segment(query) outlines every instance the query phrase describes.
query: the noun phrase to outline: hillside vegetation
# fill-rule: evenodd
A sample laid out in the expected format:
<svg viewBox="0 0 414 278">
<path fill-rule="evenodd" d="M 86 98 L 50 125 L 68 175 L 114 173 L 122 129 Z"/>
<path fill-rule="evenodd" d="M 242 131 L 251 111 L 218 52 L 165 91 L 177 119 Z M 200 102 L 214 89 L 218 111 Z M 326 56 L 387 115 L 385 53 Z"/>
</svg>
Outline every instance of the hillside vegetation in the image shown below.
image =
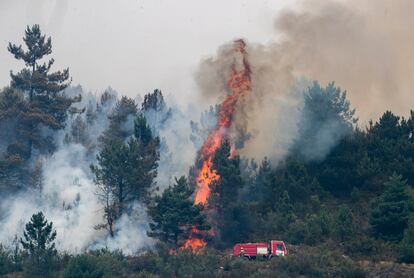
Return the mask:
<svg viewBox="0 0 414 278">
<path fill-rule="evenodd" d="M 11 277 L 219 277 L 414 277 L 414 173 L 414 111 L 406 119 L 386 110 L 377 121 L 360 126 L 355 112 L 344 91 L 332 83 L 322 86 L 315 80 L 304 92 L 304 104 L 298 124 L 298 134 L 284 158 L 276 163 L 267 158 L 257 161 L 233 154 L 230 143 L 225 140 L 211 160 L 220 178 L 213 186 L 209 202 L 212 214 L 205 213 L 204 207 L 193 202 L 196 183 L 192 168 L 187 175 L 173 179 L 171 186 L 159 184 L 166 190 L 156 190 L 154 180 L 166 170 L 160 167 L 169 156 L 169 151 L 158 131 L 172 113 L 159 90 L 147 94 L 141 104 L 128 97 L 118 98 L 107 92 L 86 107 L 77 106 L 83 95 L 69 96 L 69 70 L 50 72 L 54 59 L 43 64 L 40 60 L 51 53 L 51 44 L 36 25 L 26 30 L 25 39 L 27 52 L 20 46 L 9 44 L 9 50 L 16 59 L 24 61 L 25 66 L 19 73 L 12 73 L 10 86 L 0 91 L 0 189 L 2 194 L 14 196 L 29 189 L 41 195 L 43 188 L 41 157 L 50 157 L 57 151 L 58 134 L 64 143 L 82 145 L 93 159 L 89 169 L 101 207 L 100 222 L 93 228 L 111 238 L 117 238 L 122 220 L 133 215 L 137 203 L 143 205 L 150 221 L 147 233 L 155 244 L 132 254 L 107 248 L 84 248 L 76 252 L 57 250 L 55 224 L 48 220 L 48 215 L 38 211 L 29 212 L 34 215 L 25 224 L 24 234 L 16 234 L 15 242 L 3 242 L 0 246 L 0 275 Z M 288 248 L 288 257 L 251 261 L 230 256 L 234 243 L 268 241 L 272 239 L 284 240 Z M 207 247 L 197 252 L 181 248 L 192 235 L 194 227 L 205 233 Z M 106 128 L 92 139 L 89 132 L 99 119 L 107 121 Z M 216 109 L 212 108 L 203 115 L 214 117 Z M 9 213 L 2 204 L 1 217 Z M 63 204 L 68 212 L 75 204 Z M 194 140 L 204 135 L 194 132 Z M 109 102 L 116 103 L 105 111 Z M 70 234 L 72 239 L 80 234 Z"/>
</svg>

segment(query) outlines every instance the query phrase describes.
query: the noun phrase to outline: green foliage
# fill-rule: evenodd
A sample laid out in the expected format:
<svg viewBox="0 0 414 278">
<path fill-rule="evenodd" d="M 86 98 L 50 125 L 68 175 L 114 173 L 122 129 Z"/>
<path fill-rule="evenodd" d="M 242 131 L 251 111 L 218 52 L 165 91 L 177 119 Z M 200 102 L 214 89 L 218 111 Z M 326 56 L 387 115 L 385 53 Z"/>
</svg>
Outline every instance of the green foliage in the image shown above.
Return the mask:
<svg viewBox="0 0 414 278">
<path fill-rule="evenodd" d="M 83 112 L 70 106 L 74 103 L 81 100 L 80 96 L 72 98 L 65 95 L 64 90 L 70 83 L 69 70 L 51 72 L 51 68 L 54 63 L 54 58 L 42 63 L 45 58 L 52 53 L 51 37 L 47 38 L 41 32 L 39 25 L 33 25 L 32 28 L 28 26 L 25 32 L 24 40 L 27 50 L 20 45 L 9 43 L 8 50 L 16 59 L 24 62 L 25 66 L 22 70 L 16 73 L 10 71 L 11 81 L 10 87 L 6 88 L 0 92 L 0 138 L 2 138 L 2 145 L 8 147 L 0 150 L 0 185 L 11 188 L 18 188 L 33 185 L 31 178 L 32 171 L 30 161 L 33 149 L 41 153 L 49 153 L 55 151 L 54 131 L 64 128 L 68 113 Z"/>
<path fill-rule="evenodd" d="M 97 156 L 97 161 L 98 165 L 90 165 L 91 170 L 95 176 L 95 182 L 98 188 L 98 194 L 104 206 L 104 213 L 105 223 L 95 228 L 104 228 L 108 230 L 111 236 L 114 236 L 114 222 L 126 211 L 128 207 L 134 200 L 147 201 L 147 192 L 157 175 L 157 169 L 159 157 L 159 137 L 153 137 L 150 129 L 146 123 L 144 117 L 138 116 L 135 122 L 135 131 L 134 136 L 129 139 L 127 143 L 118 138 L 109 141 L 105 141 L 100 152 Z"/>
<path fill-rule="evenodd" d="M 367 164 L 371 169 L 368 182 L 373 189 L 380 188 L 383 184 L 394 172 L 403 175 L 410 183 L 414 183 L 414 166 L 413 162 L 414 148 L 414 139 L 412 135 L 414 114 L 412 110 L 409 120 L 402 119 L 387 110 L 376 123 L 371 123 L 366 132 L 366 136 L 367 140 L 365 148 L 367 152 L 368 159 L 366 159 Z"/>
<path fill-rule="evenodd" d="M 103 278 L 122 277 L 127 277 L 128 269 L 128 265 L 125 257 L 121 251 L 110 251 L 106 249 L 102 249 L 92 253 L 92 255 L 96 256 L 98 260 L 98 267 L 102 270 L 103 274 Z"/>
<path fill-rule="evenodd" d="M 11 252 L 2 245 L 0 245 L 0 275 L 4 275 L 10 273 L 14 271 L 14 264 L 13 264 Z"/>
<path fill-rule="evenodd" d="M 361 193 L 359 189 L 356 187 L 354 187 L 351 192 L 350 196 L 352 201 L 355 202 L 359 201 L 361 197 Z"/>
<path fill-rule="evenodd" d="M 24 185 L 29 183 L 29 175 L 26 162 L 30 155 L 30 150 L 21 133 L 22 129 L 21 115 L 27 111 L 27 104 L 22 92 L 13 88 L 7 87 L 0 91 L 0 136 L 2 145 L 6 147 L 1 150 L 0 157 L 0 187 L 13 188 L 23 187 Z"/>
<path fill-rule="evenodd" d="M 99 278 L 103 277 L 103 272 L 98 263 L 98 259 L 94 256 L 83 254 L 84 255 L 79 255 L 75 257 L 70 260 L 68 265 L 65 270 L 63 276 L 65 278 Z"/>
<path fill-rule="evenodd" d="M 149 93 L 144 96 L 144 101 L 142 102 L 141 109 L 142 112 L 145 116 L 153 132 L 158 132 L 158 130 L 164 127 L 165 122 L 170 118 L 171 114 L 171 108 L 168 108 L 166 104 L 161 90 L 156 89 L 151 93 Z"/>
<path fill-rule="evenodd" d="M 221 107 L 217 104 L 214 106 L 210 106 L 208 110 L 206 110 L 202 113 L 200 117 L 199 122 L 190 121 L 191 132 L 190 139 L 193 143 L 197 150 L 202 146 L 203 142 L 208 136 L 209 132 L 215 127 L 216 122 L 216 118 Z"/>
<path fill-rule="evenodd" d="M 222 258 L 219 252 L 209 249 L 205 250 L 201 256 L 188 251 L 179 251 L 175 254 L 171 254 L 169 250 L 166 246 L 158 246 L 158 254 L 151 252 L 145 254 L 134 258 L 132 265 L 132 269 L 139 272 L 142 275 L 148 275 L 138 277 L 220 277 L 220 270 Z"/>
<path fill-rule="evenodd" d="M 20 109 L 22 106 L 22 101 L 17 102 L 18 106 L 13 105 L 11 109 L 19 109 L 19 113 L 13 115 L 17 120 L 19 127 L 18 131 L 20 140 L 27 142 L 30 153 L 33 145 L 40 150 L 52 151 L 53 147 L 53 142 L 42 134 L 42 128 L 46 127 L 54 130 L 63 129 L 70 106 L 75 102 L 80 101 L 80 97 L 76 98 L 68 98 L 62 91 L 70 85 L 69 69 L 65 69 L 62 71 L 50 72 L 51 68 L 54 63 L 53 58 L 44 63 L 39 62 L 52 53 L 51 37 L 47 38 L 41 32 L 39 25 L 34 25 L 31 27 L 28 26 L 23 39 L 26 45 L 27 50 L 25 51 L 22 46 L 9 43 L 8 50 L 16 59 L 24 62 L 26 67 L 16 74 L 11 71 L 11 87 L 19 90 L 28 96 L 24 101 L 24 109 Z"/>
<path fill-rule="evenodd" d="M 260 207 L 261 213 L 266 213 L 265 209 L 270 209 L 273 207 L 274 199 L 275 198 L 274 194 L 269 194 L 274 192 L 275 188 L 274 187 L 275 184 L 273 171 L 272 170 L 270 161 L 266 157 L 262 162 L 257 173 L 254 177 L 254 179 L 250 186 L 248 194 L 247 199 L 251 201 L 258 201 Z"/>
<path fill-rule="evenodd" d="M 299 130 L 298 138 L 295 142 L 291 150 L 295 157 L 308 161 L 313 160 L 321 161 L 342 137 L 352 134 L 352 125 L 358 121 L 354 118 L 355 110 L 350 108 L 350 103 L 346 98 L 346 92 L 341 91 L 340 87 L 335 87 L 334 83 L 330 83 L 324 88 L 320 86 L 318 82 L 314 81 L 313 83 L 304 94 L 304 105 L 298 126 Z"/>
<path fill-rule="evenodd" d="M 165 109 L 166 105 L 161 90 L 155 89 L 153 93 L 149 93 L 144 96 L 144 102 L 143 100 L 142 105 L 141 109 L 144 111 L 154 110 L 159 112 Z"/>
<path fill-rule="evenodd" d="M 303 219 L 296 219 L 292 222 L 284 222 L 283 224 L 288 227 L 285 233 L 286 237 L 290 243 L 295 244 L 301 244 L 316 245 L 327 240 L 331 236 L 333 229 L 333 219 L 331 214 L 329 214 L 327 210 L 323 208 L 316 214 L 312 214 L 308 215 Z"/>
<path fill-rule="evenodd" d="M 220 241 L 217 243 L 227 245 L 245 238 L 250 226 L 246 217 L 245 210 L 243 209 L 244 205 L 237 202 L 239 197 L 239 190 L 243 187 L 244 182 L 241 176 L 240 167 L 240 160 L 239 156 L 231 157 L 231 149 L 229 141 L 225 141 L 216 152 L 213 158 L 213 166 L 220 178 L 218 182 L 214 184 L 212 194 L 210 198 L 212 202 L 217 209 L 217 221 L 220 232 Z"/>
<path fill-rule="evenodd" d="M 278 267 L 284 275 L 281 277 L 296 277 L 300 276 L 313 277 L 365 277 L 365 273 L 356 263 L 349 259 L 345 258 L 339 254 L 328 250 L 324 248 L 310 248 L 303 247 L 295 254 L 289 255 L 278 263 Z"/>
<path fill-rule="evenodd" d="M 180 252 L 175 255 L 168 254 L 168 250 L 163 251 L 159 251 L 159 254 L 149 253 L 134 258 L 132 265 L 133 271 L 138 271 L 139 275 L 148 275 L 143 277 L 299 277 L 303 276 L 308 277 L 365 277 L 365 273 L 357 263 L 348 258 L 344 258 L 340 253 L 330 251 L 323 248 L 313 248 L 303 247 L 283 258 L 274 258 L 269 261 L 264 261 L 260 260 L 250 261 L 240 258 L 231 258 L 226 254 L 208 249 L 201 255 L 196 255 L 189 252 Z"/>
<path fill-rule="evenodd" d="M 27 223 L 25 227 L 24 236 L 20 241 L 27 255 L 25 262 L 25 272 L 28 277 L 48 277 L 53 266 L 53 260 L 57 253 L 54 241 L 56 237 L 56 231 L 53 230 L 53 223 L 46 220 L 42 212 L 37 213 L 32 215 L 30 222 Z"/>
<path fill-rule="evenodd" d="M 127 138 L 132 135 L 134 131 L 132 127 L 133 119 L 137 117 L 137 106 L 134 100 L 130 98 L 123 96 L 115 105 L 111 113 L 108 117 L 109 121 L 109 126 L 98 139 L 104 144 L 108 144 L 112 141 L 117 140 L 123 141 Z M 106 96 L 103 95 L 104 103 L 106 98 L 111 98 L 108 92 Z M 129 129 L 129 121 L 131 126 Z"/>
<path fill-rule="evenodd" d="M 332 149 L 327 157 L 321 162 L 314 162 L 309 165 L 308 169 L 317 179 L 322 188 L 338 197 L 348 197 L 355 188 L 362 186 L 365 180 L 371 177 L 373 173 L 377 173 L 375 167 L 371 162 L 371 159 L 366 152 L 366 135 L 358 130 L 355 130 L 353 134 L 344 138 Z"/>
<path fill-rule="evenodd" d="M 166 189 L 161 196 L 156 196 L 154 200 L 154 204 L 149 207 L 149 214 L 154 222 L 150 224 L 152 232 L 148 235 L 158 238 L 164 242 L 172 244 L 177 247 L 179 241 L 189 238 L 192 228 L 195 227 L 199 230 L 207 230 L 209 227 L 205 225 L 205 217 L 201 213 L 202 205 L 193 205 L 193 201 L 189 198 L 192 196 L 193 192 L 188 185 L 186 178 L 183 176 L 176 180 L 176 184 L 171 187 Z"/>
<path fill-rule="evenodd" d="M 147 145 L 150 144 L 154 137 L 152 133 L 151 129 L 147 123 L 146 118 L 141 114 L 139 114 L 136 118 L 134 124 L 134 134 L 138 141 L 139 140 L 143 145 Z"/>
<path fill-rule="evenodd" d="M 273 184 L 273 200 L 281 198 L 285 190 L 288 194 L 292 204 L 299 204 L 310 200 L 310 197 L 314 194 L 321 194 L 322 191 L 317 180 L 309 174 L 307 169 L 304 164 L 299 161 L 295 160 L 288 160 L 285 164 L 278 168 L 275 172 L 275 180 Z M 278 204 L 273 202 L 277 208 Z"/>
<path fill-rule="evenodd" d="M 408 226 L 405 230 L 404 232 L 404 236 L 400 244 L 400 255 L 399 259 L 401 262 L 410 263 L 414 263 L 414 219 L 410 219 Z"/>
<path fill-rule="evenodd" d="M 399 241 L 402 239 L 404 230 L 407 226 L 409 218 L 412 214 L 414 210 L 414 201 L 412 196 L 407 191 L 407 184 L 405 180 L 404 181 L 400 175 L 393 174 L 384 185 L 385 189 L 384 193 L 373 202 L 370 218 L 370 222 L 375 236 L 382 239 L 392 241 Z"/>
<path fill-rule="evenodd" d="M 350 209 L 345 205 L 341 205 L 335 218 L 334 225 L 334 230 L 336 235 L 339 239 L 342 242 L 346 240 L 351 238 L 355 232 L 354 223 L 354 218 L 352 213 Z"/>
<path fill-rule="evenodd" d="M 91 140 L 89 137 L 88 130 L 88 126 L 86 122 L 81 116 L 82 115 L 77 115 L 72 121 L 71 126 L 70 133 L 66 134 L 65 137 L 65 143 L 72 143 L 81 144 L 87 147 L 91 144 Z"/>
</svg>

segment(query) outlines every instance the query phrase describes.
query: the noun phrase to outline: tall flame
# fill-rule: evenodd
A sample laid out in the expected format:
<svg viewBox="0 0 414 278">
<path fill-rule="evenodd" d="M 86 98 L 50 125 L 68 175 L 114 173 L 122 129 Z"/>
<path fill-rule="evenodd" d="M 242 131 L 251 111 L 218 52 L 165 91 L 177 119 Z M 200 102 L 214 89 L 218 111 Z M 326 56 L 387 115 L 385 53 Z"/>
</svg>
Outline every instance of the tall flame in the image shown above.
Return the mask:
<svg viewBox="0 0 414 278">
<path fill-rule="evenodd" d="M 227 137 L 228 130 L 231 126 L 236 109 L 237 104 L 251 89 L 251 70 L 247 58 L 246 45 L 243 40 L 236 40 L 234 51 L 238 55 L 231 66 L 230 78 L 227 82 L 227 86 L 230 92 L 226 99 L 221 103 L 216 126 L 214 130 L 212 130 L 200 149 L 200 157 L 202 164 L 199 174 L 196 180 L 197 184 L 197 188 L 194 203 L 208 206 L 208 200 L 211 193 L 211 186 L 221 178 L 213 167 L 213 156 Z M 206 241 L 200 237 L 203 233 L 193 226 L 191 237 L 185 243 L 183 249 L 191 248 L 193 251 L 198 252 L 202 248 L 206 246 Z M 233 147 L 232 155 L 236 154 Z"/>
</svg>

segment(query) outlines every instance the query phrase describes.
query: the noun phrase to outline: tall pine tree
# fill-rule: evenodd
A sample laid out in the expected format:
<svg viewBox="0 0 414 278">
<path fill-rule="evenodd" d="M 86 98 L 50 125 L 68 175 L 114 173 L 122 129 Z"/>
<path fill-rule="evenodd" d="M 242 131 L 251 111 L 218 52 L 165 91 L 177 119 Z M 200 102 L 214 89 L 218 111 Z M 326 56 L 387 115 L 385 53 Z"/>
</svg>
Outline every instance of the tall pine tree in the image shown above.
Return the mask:
<svg viewBox="0 0 414 278">
<path fill-rule="evenodd" d="M 248 233 L 249 225 L 246 215 L 246 209 L 242 204 L 238 202 L 239 190 L 243 187 L 244 183 L 241 176 L 240 165 L 240 159 L 238 155 L 232 157 L 230 143 L 226 140 L 217 151 L 213 158 L 213 167 L 217 172 L 220 177 L 219 181 L 214 186 L 211 198 L 212 203 L 217 209 L 217 223 L 220 233 L 221 242 L 225 245 L 230 245 L 236 241 L 244 239 Z"/>
<path fill-rule="evenodd" d="M 14 116 L 18 119 L 18 136 L 21 141 L 27 142 L 29 156 L 31 155 L 33 146 L 39 150 L 48 151 L 53 150 L 53 141 L 51 137 L 44 135 L 43 128 L 48 128 L 54 130 L 62 129 L 64 127 L 68 112 L 79 112 L 74 109 L 70 110 L 71 105 L 75 102 L 80 101 L 80 96 L 75 98 L 70 98 L 65 95 L 63 91 L 69 86 L 70 82 L 69 70 L 65 69 L 61 71 L 51 72 L 51 68 L 54 63 L 53 57 L 45 62 L 41 62 L 44 58 L 52 53 L 52 46 L 51 39 L 42 34 L 39 25 L 34 25 L 31 27 L 28 26 L 25 32 L 24 40 L 27 50 L 23 49 L 22 45 L 18 45 L 9 43 L 8 48 L 9 52 L 18 60 L 22 60 L 26 66 L 22 70 L 16 73 L 11 70 L 11 87 L 20 91 L 26 103 L 24 109 Z"/>
<path fill-rule="evenodd" d="M 95 176 L 95 182 L 98 187 L 98 194 L 104 206 L 104 215 L 105 223 L 96 227 L 98 228 L 105 228 L 109 231 L 111 236 L 114 236 L 114 223 L 123 213 L 127 212 L 130 205 L 134 200 L 144 201 L 148 201 L 147 195 L 148 191 L 157 175 L 157 169 L 159 157 L 159 137 L 153 137 L 150 127 L 146 123 L 145 117 L 138 115 L 135 121 L 134 135 L 125 143 L 120 138 L 116 138 L 103 143 L 102 149 L 97 156 L 98 165 L 91 165 L 91 169 Z"/>
</svg>

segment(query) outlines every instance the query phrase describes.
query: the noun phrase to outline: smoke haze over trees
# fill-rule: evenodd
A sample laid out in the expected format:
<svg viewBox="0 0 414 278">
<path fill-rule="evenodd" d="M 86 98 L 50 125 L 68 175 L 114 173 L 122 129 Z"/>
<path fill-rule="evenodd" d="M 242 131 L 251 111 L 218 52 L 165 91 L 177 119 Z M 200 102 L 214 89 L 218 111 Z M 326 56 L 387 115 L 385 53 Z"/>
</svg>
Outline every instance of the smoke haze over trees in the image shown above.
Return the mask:
<svg viewBox="0 0 414 278">
<path fill-rule="evenodd" d="M 0 90 L 0 275 L 21 272 L 28 277 L 131 277 L 238 277 L 258 275 L 271 278 L 275 271 L 283 277 L 365 277 L 386 275 L 413 276 L 412 265 L 414 261 L 414 136 L 414 117 L 412 97 L 409 93 L 414 84 L 408 75 L 414 60 L 409 50 L 413 36 L 403 27 L 413 19 L 403 5 L 412 6 L 411 2 L 402 0 L 393 6 L 386 1 L 367 1 L 358 6 L 355 1 L 331 1 L 309 0 L 282 12 L 274 24 L 281 37 L 265 44 L 239 40 L 224 43 L 215 54 L 202 60 L 195 74 L 198 89 L 194 97 L 184 101 L 154 84 L 154 89 L 126 96 L 112 88 L 93 93 L 72 84 L 68 69 L 53 71 L 52 39 L 43 33 L 39 25 L 27 26 L 23 39 L 25 47 L 11 43 L 6 46 L 12 57 L 25 63 L 21 70 L 10 72 L 10 84 Z M 227 256 L 234 244 L 245 242 L 265 242 L 282 239 L 288 246 L 288 257 L 270 261 L 250 262 Z M 204 199 L 199 201 L 196 197 L 206 183 Z M 135 82 L 146 77 L 138 74 Z"/>
</svg>

